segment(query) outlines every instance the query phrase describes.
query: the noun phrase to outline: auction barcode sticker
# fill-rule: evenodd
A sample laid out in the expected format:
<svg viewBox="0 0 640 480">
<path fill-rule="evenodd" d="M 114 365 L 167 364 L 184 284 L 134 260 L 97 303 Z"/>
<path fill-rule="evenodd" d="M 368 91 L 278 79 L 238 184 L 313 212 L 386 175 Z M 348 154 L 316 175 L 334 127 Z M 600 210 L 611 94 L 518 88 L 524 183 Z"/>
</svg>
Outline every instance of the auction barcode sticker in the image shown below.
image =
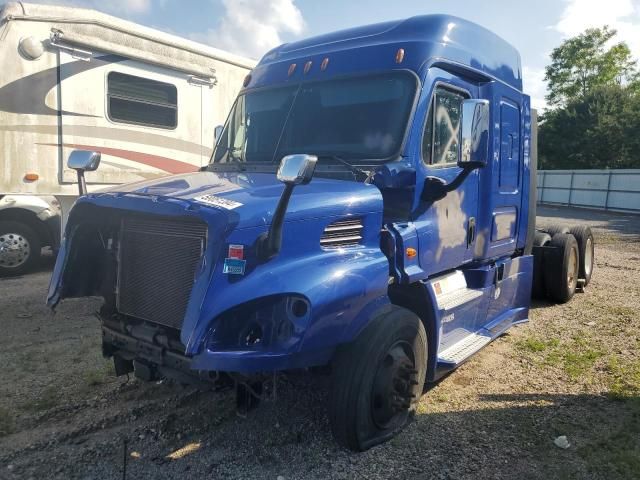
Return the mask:
<svg viewBox="0 0 640 480">
<path fill-rule="evenodd" d="M 203 195 L 195 198 L 196 201 L 210 205 L 215 206 L 229 210 L 234 209 L 243 205 L 242 203 L 234 201 L 224 198 L 209 194 L 207 195 Z"/>
</svg>

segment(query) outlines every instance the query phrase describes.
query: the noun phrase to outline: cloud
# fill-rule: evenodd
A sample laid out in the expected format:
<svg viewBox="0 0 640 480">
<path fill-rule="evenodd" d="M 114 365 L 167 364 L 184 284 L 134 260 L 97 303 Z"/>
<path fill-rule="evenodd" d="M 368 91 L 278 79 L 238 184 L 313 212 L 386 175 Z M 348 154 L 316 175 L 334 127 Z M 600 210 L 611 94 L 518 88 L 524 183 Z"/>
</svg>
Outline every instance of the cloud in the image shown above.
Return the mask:
<svg viewBox="0 0 640 480">
<path fill-rule="evenodd" d="M 283 43 L 281 35 L 285 33 L 299 35 L 304 31 L 305 23 L 301 12 L 292 0 L 222 0 L 224 8 L 224 13 L 217 28 L 191 35 L 192 39 L 201 42 L 206 43 L 218 48 L 249 57 L 259 58 L 271 48 Z"/>
<path fill-rule="evenodd" d="M 530 95 L 532 107 L 542 111 L 547 108 L 547 103 L 544 97 L 547 92 L 547 85 L 544 80 L 545 72 L 543 68 L 533 68 L 525 65 L 523 68 L 523 74 L 524 92 Z"/>
<path fill-rule="evenodd" d="M 553 27 L 565 37 L 571 37 L 583 32 L 587 28 L 608 25 L 618 31 L 617 40 L 625 41 L 629 46 L 635 58 L 640 58 L 640 0 L 565 0 L 565 7 L 561 15 L 560 21 Z"/>
</svg>

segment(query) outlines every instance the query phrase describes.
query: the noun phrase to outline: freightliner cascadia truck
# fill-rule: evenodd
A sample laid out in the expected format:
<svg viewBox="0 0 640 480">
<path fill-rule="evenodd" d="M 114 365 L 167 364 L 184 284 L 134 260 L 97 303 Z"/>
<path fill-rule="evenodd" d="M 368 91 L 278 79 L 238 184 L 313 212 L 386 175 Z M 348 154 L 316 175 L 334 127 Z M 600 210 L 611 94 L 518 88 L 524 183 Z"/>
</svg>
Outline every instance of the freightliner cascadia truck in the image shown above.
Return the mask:
<svg viewBox="0 0 640 480">
<path fill-rule="evenodd" d="M 446 375 L 515 324 L 527 321 L 532 294 L 563 303 L 588 284 L 593 267 L 593 237 L 587 226 L 571 230 L 557 225 L 545 232 L 535 230 L 536 125 L 529 97 L 523 93 L 520 56 L 511 45 L 482 27 L 452 16 L 430 15 L 350 29 L 282 45 L 267 53 L 247 77 L 224 126 L 216 129 L 217 143 L 209 164 L 197 171 L 83 194 L 72 209 L 50 285 L 48 304 L 53 307 L 67 297 L 100 296 L 104 356 L 113 357 L 117 375 L 133 372 L 144 380 L 165 377 L 196 381 L 231 382 L 246 406 L 263 395 L 278 371 L 301 369 L 332 375 L 327 411 L 336 441 L 358 452 L 391 438 L 407 424 L 426 384 Z M 98 168 L 99 152 L 76 151 L 68 161 L 83 188 L 83 173 Z"/>
</svg>

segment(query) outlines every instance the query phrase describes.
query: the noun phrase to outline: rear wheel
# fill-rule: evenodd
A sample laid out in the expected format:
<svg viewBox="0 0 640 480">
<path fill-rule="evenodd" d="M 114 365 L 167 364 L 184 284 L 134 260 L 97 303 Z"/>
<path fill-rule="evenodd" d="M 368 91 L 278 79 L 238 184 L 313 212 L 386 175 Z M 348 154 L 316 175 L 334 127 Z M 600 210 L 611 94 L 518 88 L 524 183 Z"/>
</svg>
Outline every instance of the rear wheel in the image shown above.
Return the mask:
<svg viewBox="0 0 640 480">
<path fill-rule="evenodd" d="M 0 221 L 0 276 L 20 275 L 28 271 L 36 265 L 40 258 L 41 242 L 34 230 L 27 225 L 16 221 Z"/>
<path fill-rule="evenodd" d="M 577 286 L 580 259 L 577 241 L 574 236 L 570 234 L 561 233 L 554 235 L 545 253 L 544 272 L 545 287 L 548 300 L 555 301 L 561 303 L 567 303 L 573 296 Z"/>
<path fill-rule="evenodd" d="M 345 346 L 337 352 L 333 365 L 332 387 L 329 406 L 329 414 L 333 435 L 338 443 L 354 451 L 364 451 L 375 445 L 388 440 L 401 431 L 408 422 L 422 393 L 426 372 L 427 350 L 427 339 L 425 330 L 420 319 L 410 311 L 394 305 L 391 310 L 375 318 L 353 343 Z"/>
<path fill-rule="evenodd" d="M 544 229 L 542 230 L 546 232 L 552 237 L 557 234 L 565 234 L 570 233 L 569 227 L 560 225 L 558 224 L 551 224 L 551 225 Z"/>
<path fill-rule="evenodd" d="M 594 264 L 594 240 L 592 232 L 589 226 L 584 225 L 570 228 L 570 232 L 576 239 L 580 256 L 579 274 L 579 278 L 584 280 L 584 286 L 588 286 L 592 275 Z"/>
</svg>

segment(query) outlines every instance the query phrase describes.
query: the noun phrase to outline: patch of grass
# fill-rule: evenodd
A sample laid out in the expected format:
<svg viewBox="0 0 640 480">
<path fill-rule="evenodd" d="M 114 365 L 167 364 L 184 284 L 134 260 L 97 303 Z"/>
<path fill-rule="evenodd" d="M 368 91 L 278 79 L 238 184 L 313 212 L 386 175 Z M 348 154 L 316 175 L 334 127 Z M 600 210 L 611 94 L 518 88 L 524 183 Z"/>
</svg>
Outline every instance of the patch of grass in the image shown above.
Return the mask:
<svg viewBox="0 0 640 480">
<path fill-rule="evenodd" d="M 516 346 L 521 349 L 527 351 L 535 353 L 544 351 L 550 348 L 556 348 L 559 344 L 559 340 L 554 338 L 548 340 L 538 339 L 533 337 L 529 337 L 525 339 L 516 342 Z"/>
<path fill-rule="evenodd" d="M 46 387 L 40 394 L 36 399 L 28 401 L 22 404 L 21 407 L 24 411 L 37 412 L 47 410 L 52 408 L 56 406 L 59 402 L 58 388 L 52 387 Z"/>
<path fill-rule="evenodd" d="M 576 352 L 568 351 L 563 354 L 563 367 L 565 371 L 573 380 L 583 375 L 588 370 L 592 368 L 596 361 L 598 359 L 604 355 L 600 351 L 592 349 L 584 349 L 586 350 Z"/>
<path fill-rule="evenodd" d="M 600 473 L 604 478 L 618 477 L 623 478 L 640 478 L 640 398 L 635 397 L 621 402 L 619 411 L 624 413 L 624 417 L 619 420 L 619 428 L 603 438 L 578 449 L 578 453 L 587 463 L 591 471 Z"/>
<path fill-rule="evenodd" d="M 101 385 L 108 382 L 109 377 L 115 376 L 115 369 L 112 361 L 106 361 L 102 368 L 97 368 L 85 371 L 83 375 L 84 382 L 86 386 L 91 387 Z"/>
<path fill-rule="evenodd" d="M 616 305 L 614 306 L 609 306 L 607 309 L 608 313 L 616 317 L 620 317 L 624 318 L 631 319 L 635 318 L 637 310 L 630 307 Z"/>
<path fill-rule="evenodd" d="M 622 362 L 618 356 L 610 356 L 607 362 L 607 370 L 612 377 L 609 393 L 612 397 L 617 399 L 636 398 L 640 395 L 640 360 L 636 360 L 635 362 L 627 363 Z"/>
<path fill-rule="evenodd" d="M 545 339 L 534 337 L 530 337 L 517 341 L 516 345 L 520 350 L 533 354 L 542 364 L 547 365 L 557 366 L 563 369 L 570 378 L 574 380 L 583 375 L 590 370 L 598 359 L 603 356 L 602 352 L 594 346 L 595 341 L 591 338 L 580 335 L 574 335 L 570 342 L 561 342 L 556 338 Z"/>
<path fill-rule="evenodd" d="M 14 427 L 13 416 L 9 410 L 2 407 L 0 407 L 0 437 L 2 437 L 10 434 L 14 432 Z"/>
</svg>

